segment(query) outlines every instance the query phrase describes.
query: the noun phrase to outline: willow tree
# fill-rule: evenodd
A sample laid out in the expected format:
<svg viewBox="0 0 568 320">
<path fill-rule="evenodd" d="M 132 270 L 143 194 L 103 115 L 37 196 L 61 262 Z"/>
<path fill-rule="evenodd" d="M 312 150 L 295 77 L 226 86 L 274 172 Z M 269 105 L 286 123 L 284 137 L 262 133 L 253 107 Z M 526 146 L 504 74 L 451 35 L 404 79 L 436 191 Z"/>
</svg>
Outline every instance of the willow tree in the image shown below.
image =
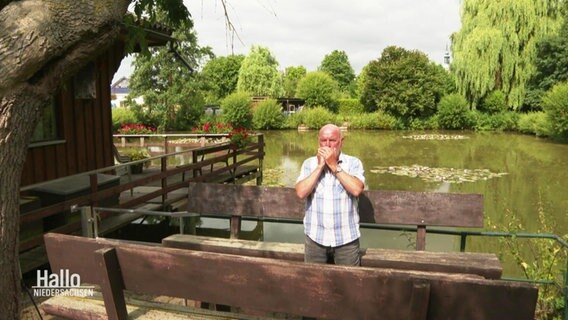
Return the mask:
<svg viewBox="0 0 568 320">
<path fill-rule="evenodd" d="M 18 262 L 19 234 L 19 197 L 20 181 L 28 147 L 33 130 L 40 117 L 40 111 L 67 79 L 75 74 L 117 40 L 123 27 L 123 20 L 131 1 L 137 14 L 147 13 L 146 17 L 151 21 L 156 11 L 164 10 L 173 21 L 187 21 L 190 15 L 181 0 L 0 0 L 0 223 L 0 314 L 2 319 L 19 319 L 20 307 L 20 271 Z"/>
<path fill-rule="evenodd" d="M 247 92 L 252 95 L 259 96 L 268 96 L 277 97 L 283 95 L 282 78 L 278 70 L 279 64 L 268 48 L 257 46 L 252 46 L 250 53 L 245 58 L 242 62 L 238 77 L 237 86 L 237 91 Z"/>
<path fill-rule="evenodd" d="M 453 60 L 451 69 L 455 76 L 458 91 L 466 96 L 473 107 L 492 90 L 501 90 L 505 93 L 508 105 L 516 109 L 522 105 L 526 90 L 526 84 L 535 71 L 536 43 L 547 35 L 554 34 L 558 29 L 561 23 L 560 14 L 561 0 L 464 0 L 462 5 L 461 22 L 461 29 L 452 36 L 452 46 Z"/>
</svg>

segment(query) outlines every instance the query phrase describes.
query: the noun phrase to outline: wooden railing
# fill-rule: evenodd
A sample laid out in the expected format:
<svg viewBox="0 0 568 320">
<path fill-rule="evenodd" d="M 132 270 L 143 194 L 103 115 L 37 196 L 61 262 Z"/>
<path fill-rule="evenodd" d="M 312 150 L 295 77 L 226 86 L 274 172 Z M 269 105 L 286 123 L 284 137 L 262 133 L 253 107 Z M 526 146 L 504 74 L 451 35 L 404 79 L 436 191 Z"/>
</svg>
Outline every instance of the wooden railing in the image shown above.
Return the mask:
<svg viewBox="0 0 568 320">
<path fill-rule="evenodd" d="M 188 187 L 189 182 L 196 181 L 219 181 L 221 175 L 232 172 L 238 172 L 239 168 L 246 166 L 253 166 L 258 169 L 248 179 L 256 178 L 259 184 L 262 179 L 262 163 L 264 156 L 264 142 L 263 135 L 259 134 L 254 136 L 253 142 L 242 148 L 236 148 L 228 143 L 216 145 L 214 149 L 207 147 L 196 147 L 181 151 L 157 156 L 124 164 L 117 165 L 28 186 L 21 189 L 21 197 L 32 195 L 39 189 L 45 189 L 57 184 L 67 187 L 73 183 L 80 185 L 73 187 L 81 191 L 74 194 L 67 194 L 63 200 L 31 210 L 20 215 L 21 234 L 32 225 L 41 232 L 20 239 L 20 252 L 30 249 L 43 244 L 43 232 L 54 232 L 70 234 L 81 232 L 81 222 L 79 218 L 78 208 L 85 207 L 96 207 L 102 204 L 106 207 L 127 208 L 135 208 L 140 207 L 157 198 L 161 199 L 157 205 L 164 207 L 187 199 L 187 192 L 173 196 L 173 191 Z M 142 163 L 148 161 L 160 164 L 128 181 L 124 178 L 117 184 L 101 186 L 101 177 L 111 176 L 118 170 L 132 164 Z M 48 230 L 44 226 L 47 218 L 62 214 L 66 217 L 65 222 Z M 190 163 L 181 165 L 171 164 L 170 158 L 181 155 L 194 160 Z M 150 191 L 129 196 L 130 192 L 125 192 L 141 186 L 152 186 Z M 229 175 L 228 182 L 237 183 L 238 179 L 232 179 Z M 215 163 L 225 163 L 225 166 L 211 166 Z M 197 159 L 193 154 L 201 154 Z M 115 201 L 112 206 L 107 203 Z M 108 216 L 103 213 L 101 218 Z M 195 172 L 202 172 L 197 176 Z"/>
</svg>

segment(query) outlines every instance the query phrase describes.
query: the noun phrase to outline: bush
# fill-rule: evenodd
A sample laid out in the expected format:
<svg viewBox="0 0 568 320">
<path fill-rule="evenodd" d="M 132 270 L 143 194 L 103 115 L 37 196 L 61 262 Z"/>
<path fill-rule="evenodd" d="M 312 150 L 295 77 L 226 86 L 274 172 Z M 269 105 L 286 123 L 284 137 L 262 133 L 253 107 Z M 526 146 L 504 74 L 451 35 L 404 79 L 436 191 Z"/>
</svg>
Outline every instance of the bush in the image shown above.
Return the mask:
<svg viewBox="0 0 568 320">
<path fill-rule="evenodd" d="M 128 124 L 123 124 L 118 130 L 119 135 L 120 134 L 128 134 L 132 135 L 137 134 L 152 134 L 156 132 L 156 128 L 152 126 L 149 125 L 132 123 L 126 123 Z"/>
<path fill-rule="evenodd" d="M 411 119 L 410 123 L 408 124 L 408 128 L 411 130 L 435 130 L 440 128 L 440 126 L 438 122 L 438 117 L 436 115 L 426 118 L 419 118 Z"/>
<path fill-rule="evenodd" d="M 534 134 L 540 137 L 550 136 L 550 124 L 546 112 L 531 112 L 533 113 L 522 114 L 519 116 L 518 127 L 519 131 L 523 133 Z"/>
<path fill-rule="evenodd" d="M 291 114 L 286 117 L 283 126 L 283 128 L 292 129 L 297 129 L 299 125 L 303 124 L 304 122 L 303 116 L 303 112 L 297 112 L 293 114 Z"/>
<path fill-rule="evenodd" d="M 237 92 L 229 95 L 221 101 L 221 106 L 222 114 L 224 121 L 229 123 L 235 128 L 246 128 L 250 129 L 252 126 L 252 121 L 251 100 L 250 96 L 246 93 L 241 92 Z"/>
<path fill-rule="evenodd" d="M 360 114 L 364 112 L 364 108 L 362 103 L 361 103 L 359 99 L 339 99 L 338 102 L 338 106 L 339 114 L 348 114 L 346 115 L 355 114 Z"/>
<path fill-rule="evenodd" d="M 568 83 L 563 83 L 555 86 L 546 93 L 542 100 L 542 106 L 548 117 L 552 134 L 561 137 L 568 137 Z"/>
<path fill-rule="evenodd" d="M 115 108 L 113 109 L 112 110 L 112 118 L 113 132 L 117 132 L 122 125 L 125 124 L 132 123 L 136 123 L 138 120 L 135 114 L 130 110 L 126 108 Z"/>
<path fill-rule="evenodd" d="M 478 108 L 480 112 L 481 111 L 490 114 L 494 114 L 503 112 L 507 110 L 506 99 L 505 95 L 502 91 L 498 90 L 490 93 L 484 98 L 481 104 Z"/>
<path fill-rule="evenodd" d="M 471 119 L 467 101 L 464 97 L 458 94 L 451 94 L 443 97 L 439 103 L 438 112 L 438 121 L 441 127 L 445 129 L 465 129 L 470 127 Z"/>
<path fill-rule="evenodd" d="M 397 119 L 391 115 L 385 113 L 381 111 L 376 112 L 358 115 L 352 117 L 350 124 L 350 128 L 357 129 L 396 129 L 397 123 Z"/>
<path fill-rule="evenodd" d="M 303 124 L 312 129 L 319 129 L 324 125 L 330 123 L 335 123 L 336 119 L 335 115 L 324 107 L 320 106 L 308 109 L 303 109 L 301 113 L 302 113 Z"/>
<path fill-rule="evenodd" d="M 473 111 L 472 114 L 473 118 L 472 125 L 475 130 L 480 131 L 490 130 L 503 131 L 512 131 L 517 129 L 518 127 L 519 114 L 516 112 L 502 112 L 494 114 L 490 114 L 478 112 Z"/>
<path fill-rule="evenodd" d="M 282 128 L 284 121 L 284 115 L 282 111 L 282 107 L 276 100 L 272 99 L 268 99 L 259 103 L 256 107 L 253 113 L 253 124 L 255 129 L 277 129 Z"/>
<path fill-rule="evenodd" d="M 329 74 L 319 71 L 309 73 L 299 81 L 296 93 L 298 97 L 305 100 L 305 106 L 308 107 L 322 106 L 333 112 L 337 112 L 337 106 L 336 95 L 338 91 L 338 84 Z"/>
</svg>

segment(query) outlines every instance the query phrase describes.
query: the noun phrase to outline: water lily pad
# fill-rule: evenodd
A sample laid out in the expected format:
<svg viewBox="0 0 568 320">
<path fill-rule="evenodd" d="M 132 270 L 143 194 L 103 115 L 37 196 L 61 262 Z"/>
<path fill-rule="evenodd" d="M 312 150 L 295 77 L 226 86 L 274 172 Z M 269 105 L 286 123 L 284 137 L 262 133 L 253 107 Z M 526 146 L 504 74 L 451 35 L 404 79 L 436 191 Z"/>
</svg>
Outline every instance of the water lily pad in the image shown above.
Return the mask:
<svg viewBox="0 0 568 320">
<path fill-rule="evenodd" d="M 469 137 L 461 135 L 436 134 L 424 134 L 420 135 L 411 135 L 403 136 L 404 139 L 419 140 L 458 140 L 469 139 Z"/>
<path fill-rule="evenodd" d="M 370 170 L 371 173 L 384 174 L 386 173 L 401 176 L 406 176 L 415 178 L 419 178 L 427 182 L 443 182 L 456 183 L 473 182 L 481 180 L 486 180 L 503 176 L 508 173 L 494 173 L 487 169 L 466 169 L 444 168 L 432 168 L 425 166 L 413 165 L 411 166 L 396 166 L 382 167 L 378 166 L 374 167 Z"/>
</svg>

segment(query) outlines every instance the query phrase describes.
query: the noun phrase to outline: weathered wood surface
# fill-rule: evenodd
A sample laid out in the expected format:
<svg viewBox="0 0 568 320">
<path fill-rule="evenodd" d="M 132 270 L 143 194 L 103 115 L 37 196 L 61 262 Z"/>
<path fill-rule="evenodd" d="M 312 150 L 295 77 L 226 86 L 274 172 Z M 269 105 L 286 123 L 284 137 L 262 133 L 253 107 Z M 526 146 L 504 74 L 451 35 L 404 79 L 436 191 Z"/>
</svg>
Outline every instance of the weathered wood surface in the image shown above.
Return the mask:
<svg viewBox="0 0 568 320">
<path fill-rule="evenodd" d="M 374 267 L 437 272 L 472 274 L 479 275 L 489 279 L 500 279 L 502 272 L 501 263 L 495 254 L 483 253 L 442 252 L 413 251 L 388 249 L 369 248 L 364 250 L 361 260 L 362 267 Z M 201 236 L 176 234 L 162 240 L 162 244 L 167 247 L 240 255 L 269 258 L 297 261 L 304 261 L 304 244 L 253 241 L 237 239 L 229 239 Z"/>
<path fill-rule="evenodd" d="M 72 273 L 79 273 L 83 282 L 100 284 L 102 279 L 100 267 L 95 264 L 95 250 L 115 247 L 124 289 L 139 293 L 170 296 L 241 307 L 246 309 L 261 310 L 328 319 L 407 319 L 412 316 L 428 319 L 533 319 L 538 291 L 534 285 L 485 279 L 471 275 L 455 274 L 327 265 L 317 265 L 300 262 L 241 256 L 131 244 L 57 234 L 46 234 L 45 239 L 52 272 L 67 268 Z M 417 302 L 416 297 L 429 298 L 428 306 Z"/>
<path fill-rule="evenodd" d="M 126 294 L 126 298 L 128 315 L 130 320 L 154 320 L 158 319 L 169 320 L 186 320 L 190 319 L 209 320 L 260 320 L 260 318 L 240 314 L 210 310 L 186 306 L 182 304 L 181 299 L 174 299 L 166 297 L 160 297 L 156 300 L 165 300 L 172 303 L 168 303 L 149 301 L 147 297 Z M 55 296 L 42 303 L 41 307 L 47 314 L 68 319 L 109 320 L 106 312 L 104 303 L 100 293 L 97 290 L 94 297 Z"/>
<path fill-rule="evenodd" d="M 415 225 L 417 229 L 416 236 L 416 250 L 426 250 L 426 226 L 464 227 L 483 227 L 483 199 L 481 194 L 466 194 L 423 192 L 385 191 L 365 191 L 359 198 L 360 221 L 363 223 L 380 224 Z M 212 183 L 190 183 L 188 190 L 188 202 L 187 211 L 208 216 L 224 216 L 239 217 L 231 220 L 231 238 L 238 238 L 239 229 L 235 224 L 239 224 L 240 217 L 246 216 L 296 220 L 301 220 L 305 212 L 305 201 L 298 198 L 293 188 L 210 184 Z"/>
<path fill-rule="evenodd" d="M 366 190 L 359 200 L 361 222 L 385 224 L 462 227 L 483 227 L 483 200 L 481 194 L 467 194 L 422 192 L 384 191 Z M 224 185 L 205 183 L 195 183 L 189 185 L 189 194 L 188 211 L 208 215 L 226 215 L 302 219 L 305 211 L 305 202 L 297 197 L 293 188 L 248 186 L 240 185 Z"/>
</svg>

